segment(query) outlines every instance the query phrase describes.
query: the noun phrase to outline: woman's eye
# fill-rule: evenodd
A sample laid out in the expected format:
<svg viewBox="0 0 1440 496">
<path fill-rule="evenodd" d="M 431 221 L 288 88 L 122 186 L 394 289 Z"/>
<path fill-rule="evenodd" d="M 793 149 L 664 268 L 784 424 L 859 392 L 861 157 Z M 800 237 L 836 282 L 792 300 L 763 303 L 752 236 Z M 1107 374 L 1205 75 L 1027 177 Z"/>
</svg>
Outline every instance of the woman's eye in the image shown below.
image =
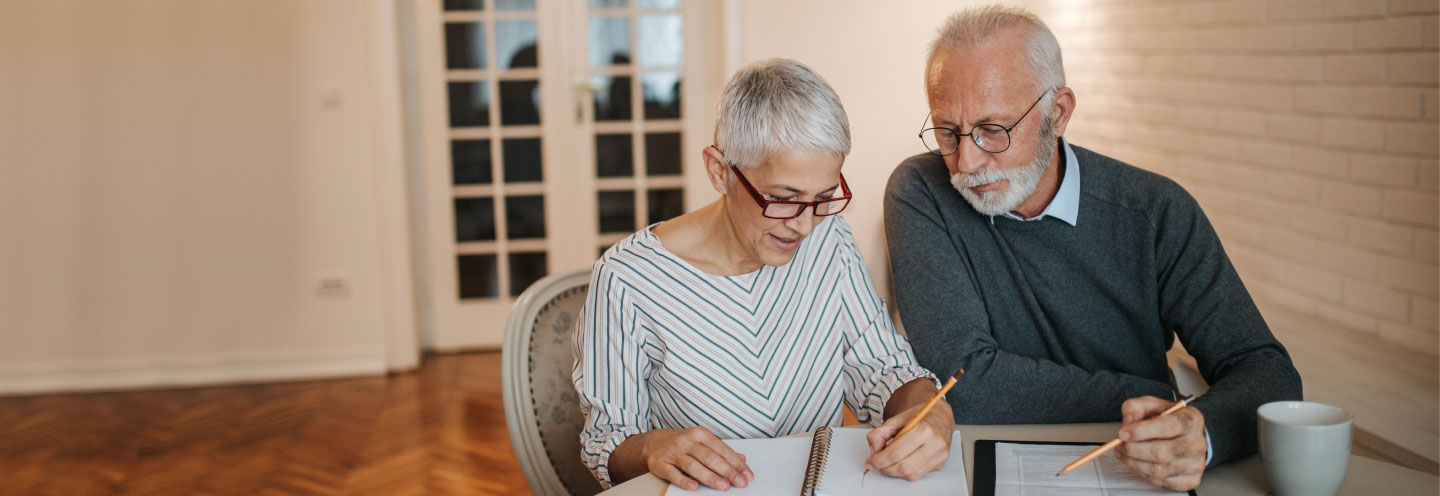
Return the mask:
<svg viewBox="0 0 1440 496">
<path fill-rule="evenodd" d="M 790 201 L 794 198 L 792 197 L 781 197 L 771 196 L 769 197 L 771 201 Z"/>
</svg>

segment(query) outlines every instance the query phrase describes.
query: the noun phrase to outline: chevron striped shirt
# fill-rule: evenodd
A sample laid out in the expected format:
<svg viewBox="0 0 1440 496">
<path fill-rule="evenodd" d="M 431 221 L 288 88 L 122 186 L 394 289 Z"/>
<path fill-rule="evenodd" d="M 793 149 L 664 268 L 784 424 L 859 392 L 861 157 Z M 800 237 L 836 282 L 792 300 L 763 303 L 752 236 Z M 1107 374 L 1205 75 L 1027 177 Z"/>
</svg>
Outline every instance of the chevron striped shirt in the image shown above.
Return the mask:
<svg viewBox="0 0 1440 496">
<path fill-rule="evenodd" d="M 581 437 L 582 459 L 603 486 L 610 487 L 608 460 L 612 451 L 627 437 L 653 429 L 703 426 L 722 439 L 779 437 L 842 423 L 842 402 L 863 424 L 880 425 L 885 404 L 895 389 L 913 379 L 935 377 L 916 364 L 907 340 L 895 332 L 884 302 L 876 293 L 847 223 L 837 215 L 823 219 L 802 243 L 790 263 L 730 277 L 706 274 L 665 249 L 649 227 L 619 242 L 594 264 L 589 294 L 576 326 L 573 379 L 586 418 Z"/>
</svg>

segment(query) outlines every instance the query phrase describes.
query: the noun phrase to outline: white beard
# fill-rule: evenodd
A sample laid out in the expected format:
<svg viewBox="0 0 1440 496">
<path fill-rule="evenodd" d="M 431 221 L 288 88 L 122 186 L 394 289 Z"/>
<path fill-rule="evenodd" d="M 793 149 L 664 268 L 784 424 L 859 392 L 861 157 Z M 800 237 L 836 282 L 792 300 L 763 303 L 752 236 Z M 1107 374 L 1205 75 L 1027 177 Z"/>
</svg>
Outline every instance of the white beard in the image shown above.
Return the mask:
<svg viewBox="0 0 1440 496">
<path fill-rule="evenodd" d="M 983 215 L 989 216 L 1002 215 L 1013 210 L 1033 194 L 1042 176 L 1052 161 L 1058 145 L 1051 126 L 1042 124 L 1036 157 L 1030 165 L 1007 170 L 983 169 L 973 174 L 961 173 L 952 174 L 950 182 L 975 210 Z M 995 182 L 1003 179 L 1008 181 L 1007 187 L 997 191 L 975 192 L 971 188 Z M 1044 119 L 1045 124 L 1049 124 L 1049 119 Z"/>
</svg>

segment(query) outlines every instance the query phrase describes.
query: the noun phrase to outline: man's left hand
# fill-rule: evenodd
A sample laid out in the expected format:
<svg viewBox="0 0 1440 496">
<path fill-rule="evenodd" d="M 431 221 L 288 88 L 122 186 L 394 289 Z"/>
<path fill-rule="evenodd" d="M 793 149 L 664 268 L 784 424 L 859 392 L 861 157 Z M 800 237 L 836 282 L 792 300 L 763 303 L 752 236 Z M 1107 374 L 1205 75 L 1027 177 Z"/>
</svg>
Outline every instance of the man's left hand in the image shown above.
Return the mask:
<svg viewBox="0 0 1440 496">
<path fill-rule="evenodd" d="M 1122 405 L 1123 421 L 1119 436 L 1124 442 L 1116 451 L 1118 458 L 1153 484 L 1174 491 L 1188 491 L 1199 486 L 1204 470 L 1208 450 L 1204 429 L 1204 416 L 1198 409 L 1187 407 L 1165 416 L 1151 417 L 1170 407 L 1174 402 L 1151 396 L 1130 399 Z"/>
</svg>

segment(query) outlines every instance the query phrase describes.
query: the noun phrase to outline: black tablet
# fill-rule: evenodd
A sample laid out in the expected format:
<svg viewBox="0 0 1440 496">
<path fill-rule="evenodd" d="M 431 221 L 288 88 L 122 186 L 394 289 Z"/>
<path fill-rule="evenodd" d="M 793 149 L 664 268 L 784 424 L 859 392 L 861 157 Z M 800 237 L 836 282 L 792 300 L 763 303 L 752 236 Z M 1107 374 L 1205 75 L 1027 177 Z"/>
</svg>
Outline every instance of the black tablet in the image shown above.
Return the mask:
<svg viewBox="0 0 1440 496">
<path fill-rule="evenodd" d="M 1084 442 L 1027 441 L 985 440 L 976 440 L 974 445 L 973 496 L 995 496 L 996 488 L 996 443 L 1034 445 L 1098 446 L 1102 443 Z M 1198 496 L 1197 492 L 1192 490 L 1187 493 L 1191 496 Z M 1058 471 L 1063 465 L 1054 468 Z M 1095 494 L 1101 494 L 1098 490 Z"/>
</svg>

